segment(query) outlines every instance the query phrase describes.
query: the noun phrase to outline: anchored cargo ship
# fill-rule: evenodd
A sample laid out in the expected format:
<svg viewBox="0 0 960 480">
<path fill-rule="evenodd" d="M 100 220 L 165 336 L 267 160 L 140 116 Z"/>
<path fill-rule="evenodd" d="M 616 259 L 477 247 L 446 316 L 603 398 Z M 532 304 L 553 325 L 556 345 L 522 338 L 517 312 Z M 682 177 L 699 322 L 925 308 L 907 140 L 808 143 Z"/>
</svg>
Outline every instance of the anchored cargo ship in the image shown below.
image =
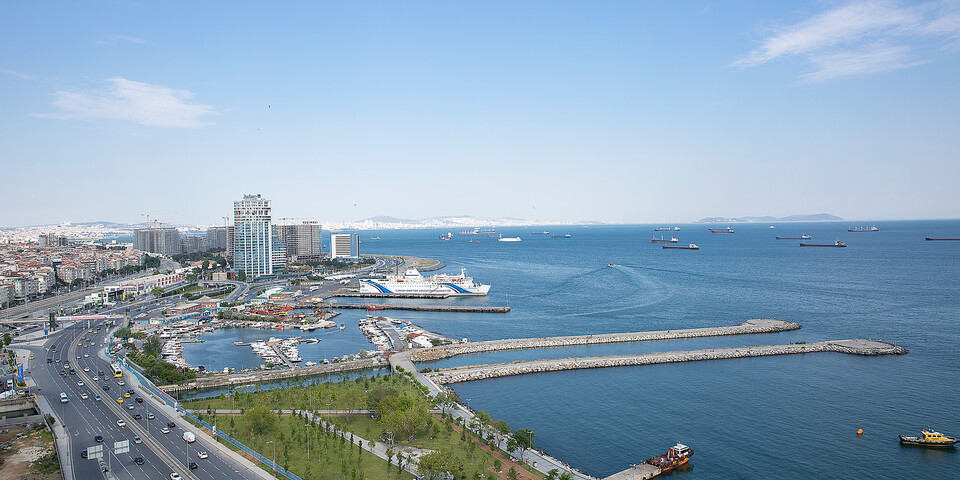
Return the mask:
<svg viewBox="0 0 960 480">
<path fill-rule="evenodd" d="M 812 236 L 810 235 L 804 234 L 798 237 L 778 236 L 775 238 L 778 240 L 807 240 L 812 238 Z"/>
<path fill-rule="evenodd" d="M 856 233 L 871 232 L 875 232 L 879 231 L 878 227 L 874 226 L 870 226 L 872 227 L 857 227 L 851 228 L 846 231 Z"/>
<path fill-rule="evenodd" d="M 802 247 L 846 247 L 845 243 L 840 241 L 836 241 L 832 244 L 822 244 L 802 243 L 798 243 Z"/>
<path fill-rule="evenodd" d="M 662 248 L 665 249 L 671 249 L 694 250 L 699 250 L 699 246 L 693 243 L 691 243 L 687 246 L 671 245 L 663 245 Z"/>
<path fill-rule="evenodd" d="M 679 242 L 677 237 L 672 237 L 669 239 L 665 239 L 661 236 L 660 238 L 655 238 L 651 239 L 651 243 L 675 243 Z"/>
<path fill-rule="evenodd" d="M 718 229 L 708 228 L 708 229 L 711 233 L 720 234 L 725 234 L 729 233 L 730 234 L 734 233 L 734 230 L 730 227 L 725 227 L 727 228 L 722 228 Z"/>
<path fill-rule="evenodd" d="M 679 231 L 681 227 L 675 226 L 673 227 L 658 227 L 653 230 L 655 231 Z"/>
<path fill-rule="evenodd" d="M 360 288 L 359 293 L 390 294 L 443 294 L 453 296 L 486 295 L 491 286 L 475 283 L 472 277 L 466 276 L 465 269 L 461 269 L 460 275 L 440 274 L 428 277 L 423 277 L 416 268 L 406 269 L 405 275 L 389 275 L 384 279 L 363 279 L 359 280 Z"/>
<path fill-rule="evenodd" d="M 552 238 L 570 238 L 573 236 L 570 234 L 567 234 L 563 235 L 553 235 Z"/>
<path fill-rule="evenodd" d="M 687 463 L 694 453 L 691 448 L 678 442 L 677 445 L 669 448 L 666 454 L 647 459 L 645 463 L 652 465 L 656 467 L 660 468 L 661 472 L 666 472 L 679 467 Z"/>
<path fill-rule="evenodd" d="M 934 447 L 953 447 L 959 440 L 954 437 L 948 437 L 932 429 L 922 429 L 920 436 L 914 436 L 898 435 L 901 444 L 906 445 L 910 445 Z"/>
<path fill-rule="evenodd" d="M 960 241 L 960 238 L 943 238 L 929 237 L 925 237 L 926 242 L 927 241 Z"/>
<path fill-rule="evenodd" d="M 499 240 L 497 241 L 504 242 L 519 242 L 523 240 L 519 237 L 501 237 L 497 239 Z"/>
</svg>

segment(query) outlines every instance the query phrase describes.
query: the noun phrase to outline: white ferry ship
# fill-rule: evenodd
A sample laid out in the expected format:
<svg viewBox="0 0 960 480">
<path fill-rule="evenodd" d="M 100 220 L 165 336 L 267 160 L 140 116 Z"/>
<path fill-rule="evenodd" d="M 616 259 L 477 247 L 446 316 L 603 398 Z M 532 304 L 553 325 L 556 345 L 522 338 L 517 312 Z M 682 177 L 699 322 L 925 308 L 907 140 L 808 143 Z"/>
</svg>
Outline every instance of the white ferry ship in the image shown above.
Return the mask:
<svg viewBox="0 0 960 480">
<path fill-rule="evenodd" d="M 389 275 L 384 279 L 363 279 L 359 280 L 360 288 L 359 293 L 410 294 L 445 294 L 453 296 L 486 295 L 491 286 L 475 283 L 472 277 L 466 276 L 465 269 L 461 269 L 460 275 L 440 274 L 428 277 L 423 277 L 416 268 L 406 269 L 405 275 Z"/>
</svg>

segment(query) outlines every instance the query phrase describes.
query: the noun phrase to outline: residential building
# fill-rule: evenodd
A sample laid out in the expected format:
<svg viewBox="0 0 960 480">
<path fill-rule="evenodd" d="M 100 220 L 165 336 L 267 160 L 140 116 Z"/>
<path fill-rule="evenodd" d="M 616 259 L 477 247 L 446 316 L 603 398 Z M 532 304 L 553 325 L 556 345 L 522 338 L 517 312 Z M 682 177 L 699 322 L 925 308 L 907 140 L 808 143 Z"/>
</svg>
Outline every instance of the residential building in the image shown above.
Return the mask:
<svg viewBox="0 0 960 480">
<path fill-rule="evenodd" d="M 173 227 L 162 227 L 158 228 L 142 228 L 134 230 L 134 249 L 151 253 L 158 253 L 164 255 L 171 255 L 181 253 L 181 235 L 178 229 Z"/>
<path fill-rule="evenodd" d="M 291 263 L 308 260 L 319 260 L 321 253 L 321 227 L 319 223 L 315 221 L 305 221 L 300 224 L 284 225 L 278 225 L 280 239 L 286 244 L 286 259 Z"/>
<path fill-rule="evenodd" d="M 190 235 L 188 236 L 183 236 L 181 240 L 181 253 L 196 253 L 201 251 L 201 243 L 202 237 L 195 235 Z"/>
<path fill-rule="evenodd" d="M 244 272 L 249 278 L 273 274 L 272 256 L 274 252 L 271 219 L 271 202 L 258 195 L 244 195 L 242 199 L 234 202 L 233 262 L 235 270 Z"/>
<path fill-rule="evenodd" d="M 359 258 L 360 254 L 359 249 L 360 242 L 359 235 L 353 234 L 332 234 L 330 242 L 330 259 L 343 258 Z"/>
<path fill-rule="evenodd" d="M 220 226 L 215 227 L 209 227 L 206 231 L 206 250 L 220 250 L 229 251 L 229 247 L 231 243 L 228 236 L 232 227 Z"/>
</svg>

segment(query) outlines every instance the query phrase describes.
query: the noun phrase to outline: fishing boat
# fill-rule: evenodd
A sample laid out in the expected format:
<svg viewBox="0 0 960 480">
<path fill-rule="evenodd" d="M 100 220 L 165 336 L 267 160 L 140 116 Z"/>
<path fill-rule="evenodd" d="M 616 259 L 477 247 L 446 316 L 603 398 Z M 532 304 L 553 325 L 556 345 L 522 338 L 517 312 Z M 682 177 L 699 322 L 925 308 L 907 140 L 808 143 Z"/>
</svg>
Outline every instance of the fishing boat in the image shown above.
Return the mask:
<svg viewBox="0 0 960 480">
<path fill-rule="evenodd" d="M 835 243 L 831 244 L 824 244 L 802 243 L 802 242 L 798 244 L 802 247 L 833 247 L 842 248 L 848 246 L 843 242 L 839 241 L 835 241 Z"/>
<path fill-rule="evenodd" d="M 909 445 L 931 447 L 952 447 L 959 442 L 956 437 L 948 437 L 932 429 L 922 429 L 920 436 L 915 436 L 899 435 L 899 440 L 902 445 Z"/>
<path fill-rule="evenodd" d="M 691 448 L 678 442 L 677 445 L 669 448 L 666 454 L 647 459 L 645 463 L 659 468 L 661 472 L 666 472 L 677 468 L 687 463 L 694 453 Z"/>
<path fill-rule="evenodd" d="M 480 241 L 478 240 L 469 240 L 468 243 L 480 243 Z"/>
</svg>

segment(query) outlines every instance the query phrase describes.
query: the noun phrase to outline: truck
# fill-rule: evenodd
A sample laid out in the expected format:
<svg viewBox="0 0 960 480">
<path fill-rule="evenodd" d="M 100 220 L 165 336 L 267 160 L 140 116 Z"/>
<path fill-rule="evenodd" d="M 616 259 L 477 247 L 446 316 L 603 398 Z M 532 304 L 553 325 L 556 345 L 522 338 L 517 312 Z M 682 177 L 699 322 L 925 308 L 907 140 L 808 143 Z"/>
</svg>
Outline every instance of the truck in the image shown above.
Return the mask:
<svg viewBox="0 0 960 480">
<path fill-rule="evenodd" d="M 183 433 L 183 440 L 187 443 L 191 443 L 195 442 L 196 438 L 195 434 L 191 432 L 187 431 Z"/>
</svg>

